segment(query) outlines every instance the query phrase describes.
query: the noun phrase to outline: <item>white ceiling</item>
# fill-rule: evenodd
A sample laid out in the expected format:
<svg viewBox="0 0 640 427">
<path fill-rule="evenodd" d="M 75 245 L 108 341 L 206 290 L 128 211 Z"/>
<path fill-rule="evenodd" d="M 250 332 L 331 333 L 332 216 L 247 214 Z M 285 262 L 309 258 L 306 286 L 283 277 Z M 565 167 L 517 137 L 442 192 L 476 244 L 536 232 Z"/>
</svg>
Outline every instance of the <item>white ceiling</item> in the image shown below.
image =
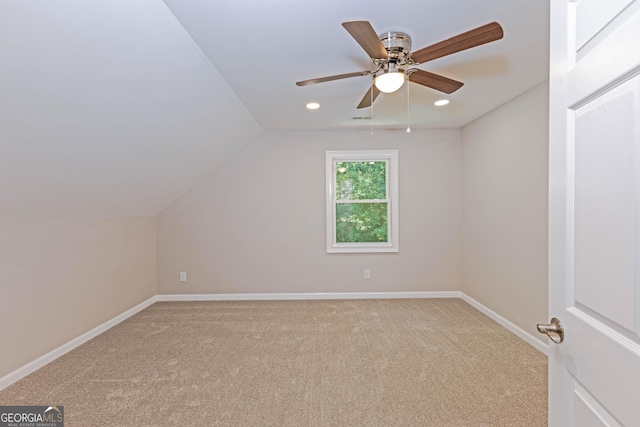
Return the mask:
<svg viewBox="0 0 640 427">
<path fill-rule="evenodd" d="M 371 77 L 358 77 L 298 88 L 294 82 L 307 79 L 370 69 L 370 59 L 340 24 L 345 21 L 368 20 L 377 32 L 404 31 L 413 38 L 413 51 L 496 20 L 503 26 L 505 35 L 501 40 L 419 65 L 421 69 L 438 73 L 466 83 L 460 90 L 449 96 L 415 84 L 410 85 L 410 122 L 413 127 L 461 127 L 546 79 L 548 72 L 548 2 L 544 0 L 407 0 L 382 1 L 360 0 L 164 0 L 248 109 L 264 129 L 339 129 L 368 126 L 368 122 L 352 119 L 356 116 L 371 116 L 369 109 L 359 110 L 355 108 L 371 84 Z M 381 94 L 374 104 L 374 123 L 385 127 L 406 127 L 407 117 L 406 90 L 393 94 Z M 310 112 L 303 107 L 309 100 L 321 103 L 320 110 Z M 447 107 L 437 108 L 432 102 L 447 96 L 451 102 Z"/>
<path fill-rule="evenodd" d="M 418 66 L 466 83 L 444 108 L 432 104 L 443 95 L 418 85 L 411 84 L 410 127 L 460 127 L 546 79 L 548 64 L 548 1 L 541 0 L 398 0 L 391 2 L 352 0 L 109 0 L 0 0 L 0 222 L 64 218 L 154 215 L 264 130 L 311 130 L 368 127 L 371 121 L 353 120 L 353 116 L 368 116 L 371 111 L 355 109 L 371 82 L 367 76 L 302 87 L 294 85 L 298 80 L 369 69 L 368 57 L 340 24 L 347 20 L 369 20 L 377 31 L 404 31 L 413 37 L 413 51 L 494 20 L 504 26 L 505 39 Z M 407 125 L 406 91 L 380 95 L 374 105 L 374 125 L 396 129 Z M 304 105 L 311 100 L 322 104 L 318 111 L 305 110 Z"/>
</svg>

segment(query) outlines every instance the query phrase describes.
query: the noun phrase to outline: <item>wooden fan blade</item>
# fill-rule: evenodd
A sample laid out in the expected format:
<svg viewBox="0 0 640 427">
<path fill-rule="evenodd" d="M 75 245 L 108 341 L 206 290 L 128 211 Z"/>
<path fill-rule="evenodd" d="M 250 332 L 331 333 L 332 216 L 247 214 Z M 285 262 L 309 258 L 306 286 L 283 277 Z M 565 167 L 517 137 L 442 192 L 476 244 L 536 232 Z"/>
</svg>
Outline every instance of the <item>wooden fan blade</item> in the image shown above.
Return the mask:
<svg viewBox="0 0 640 427">
<path fill-rule="evenodd" d="M 303 81 L 296 82 L 296 86 L 304 86 L 319 83 L 336 80 L 367 75 L 371 73 L 370 71 L 363 71 L 361 72 L 356 72 L 337 75 L 330 76 L 319 78 L 311 79 Z"/>
<path fill-rule="evenodd" d="M 385 59 L 389 58 L 388 53 L 372 26 L 368 21 L 351 21 L 342 23 L 342 25 L 351 35 L 372 59 Z"/>
<path fill-rule="evenodd" d="M 357 107 L 357 109 L 366 108 L 371 106 L 372 102 L 372 100 L 375 101 L 375 100 L 380 93 L 380 90 L 374 85 L 372 85 L 372 86 L 367 92 Z M 371 92 L 373 89 L 373 97 L 371 93 Z"/>
<path fill-rule="evenodd" d="M 496 22 L 492 22 L 435 44 L 416 51 L 411 54 L 411 59 L 417 64 L 422 63 L 464 50 L 501 39 L 503 36 L 503 28 Z"/>
<path fill-rule="evenodd" d="M 418 69 L 415 69 L 409 76 L 409 81 L 449 94 L 454 92 L 464 85 L 463 83 L 446 77 Z"/>
</svg>

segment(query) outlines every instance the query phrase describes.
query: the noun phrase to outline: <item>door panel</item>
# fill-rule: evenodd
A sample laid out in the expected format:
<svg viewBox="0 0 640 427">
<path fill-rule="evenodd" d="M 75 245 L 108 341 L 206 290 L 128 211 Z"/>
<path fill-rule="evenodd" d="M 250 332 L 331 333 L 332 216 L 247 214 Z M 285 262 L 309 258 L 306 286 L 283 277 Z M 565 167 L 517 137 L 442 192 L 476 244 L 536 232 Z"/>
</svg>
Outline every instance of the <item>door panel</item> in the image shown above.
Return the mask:
<svg viewBox="0 0 640 427">
<path fill-rule="evenodd" d="M 574 216 L 575 220 L 574 282 L 573 286 L 575 302 L 587 307 L 605 318 L 629 330 L 633 330 L 635 309 L 634 294 L 634 237 L 635 231 L 634 200 L 636 192 L 635 172 L 638 117 L 634 115 L 639 78 L 635 78 L 636 85 L 616 95 L 598 97 L 575 112 L 575 144 Z M 611 285 L 615 283 L 615 292 L 611 292 Z"/>
<path fill-rule="evenodd" d="M 582 103 L 597 95 L 602 91 L 606 91 L 639 74 L 640 70 L 640 49 L 638 49 L 638 40 L 640 40 L 640 0 L 634 0 L 623 12 L 601 29 L 595 37 L 579 50 L 574 44 L 573 34 L 564 34 L 565 53 L 563 53 L 562 66 L 564 70 L 570 69 L 570 74 L 563 84 L 567 86 L 565 105 L 575 109 Z M 567 20 L 562 31 L 570 32 L 571 28 L 575 29 L 579 24 L 571 18 L 577 18 L 573 12 L 574 2 L 560 0 L 560 6 L 553 0 L 550 7 L 563 7 L 567 9 L 564 14 Z M 560 34 L 556 35 L 552 33 L 551 50 L 555 48 L 555 40 L 559 40 Z M 602 7 L 609 5 L 608 1 L 598 0 Z M 551 63 L 551 73 L 559 72 Z"/>
<path fill-rule="evenodd" d="M 601 0 L 581 0 L 576 3 L 576 16 L 575 21 L 577 25 L 575 34 L 576 38 L 576 50 L 579 50 L 615 17 L 619 13 L 633 1 L 631 0 L 608 0 L 604 2 Z"/>
<path fill-rule="evenodd" d="M 594 397 L 589 394 L 583 387 L 578 384 L 575 384 L 573 398 L 575 419 L 574 426 L 597 427 L 618 427 L 621 425 L 605 410 L 604 410 Z"/>
<path fill-rule="evenodd" d="M 640 426 L 640 98 L 640 0 L 559 0 L 551 4 L 550 86 L 549 315 L 561 319 L 566 339 L 560 345 L 550 344 L 549 361 L 549 423 L 550 427 Z"/>
<path fill-rule="evenodd" d="M 571 307 L 564 313 L 565 341 L 556 350 L 555 362 L 560 362 L 567 373 L 571 392 L 575 393 L 577 383 L 583 387 L 583 396 L 587 392 L 597 401 L 602 409 L 600 417 L 606 419 L 606 414 L 613 414 L 622 425 L 630 427 L 640 425 L 640 411 L 637 397 L 640 390 L 640 348 L 637 343 L 609 327 L 603 322 L 576 307 Z M 582 427 L 582 424 L 574 423 L 550 423 L 550 426 L 563 427 L 567 426 Z"/>
</svg>

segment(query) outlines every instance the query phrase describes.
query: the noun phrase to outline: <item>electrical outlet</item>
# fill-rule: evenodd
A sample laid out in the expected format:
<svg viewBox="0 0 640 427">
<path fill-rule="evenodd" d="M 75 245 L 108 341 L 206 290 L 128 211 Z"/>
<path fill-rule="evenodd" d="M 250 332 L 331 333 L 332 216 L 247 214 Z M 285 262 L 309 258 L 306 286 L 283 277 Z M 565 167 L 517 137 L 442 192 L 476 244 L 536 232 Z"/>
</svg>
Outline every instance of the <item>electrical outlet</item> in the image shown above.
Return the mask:
<svg viewBox="0 0 640 427">
<path fill-rule="evenodd" d="M 365 269 L 364 272 L 364 279 L 370 279 L 371 275 L 371 273 L 370 269 Z"/>
<path fill-rule="evenodd" d="M 186 282 L 187 280 L 187 273 L 185 272 L 180 272 L 180 281 L 182 282 Z"/>
</svg>

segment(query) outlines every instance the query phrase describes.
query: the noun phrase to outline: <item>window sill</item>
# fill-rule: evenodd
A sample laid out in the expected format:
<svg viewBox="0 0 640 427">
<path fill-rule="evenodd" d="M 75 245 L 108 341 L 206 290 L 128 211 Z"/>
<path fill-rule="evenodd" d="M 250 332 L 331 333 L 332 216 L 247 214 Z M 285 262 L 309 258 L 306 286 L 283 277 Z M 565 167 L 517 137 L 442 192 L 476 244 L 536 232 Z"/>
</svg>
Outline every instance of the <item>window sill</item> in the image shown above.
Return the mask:
<svg viewBox="0 0 640 427">
<path fill-rule="evenodd" d="M 326 252 L 329 253 L 395 253 L 400 252 L 398 248 L 391 245 L 385 246 L 375 246 L 353 245 L 345 246 L 339 245 L 341 246 L 336 246 L 328 247 Z"/>
</svg>

